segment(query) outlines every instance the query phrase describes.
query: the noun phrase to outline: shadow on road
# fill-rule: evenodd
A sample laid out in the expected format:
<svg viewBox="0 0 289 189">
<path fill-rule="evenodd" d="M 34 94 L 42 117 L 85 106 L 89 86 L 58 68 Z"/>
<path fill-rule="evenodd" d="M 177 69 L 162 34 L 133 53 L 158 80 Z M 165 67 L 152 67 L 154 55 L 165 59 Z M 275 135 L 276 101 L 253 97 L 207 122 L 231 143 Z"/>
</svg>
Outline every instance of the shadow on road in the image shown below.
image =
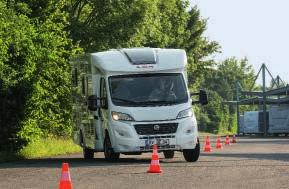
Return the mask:
<svg viewBox="0 0 289 189">
<path fill-rule="evenodd" d="M 86 160 L 82 158 L 48 158 L 44 159 L 40 159 L 22 160 L 15 162 L 1 163 L 0 165 L 0 169 L 13 168 L 59 168 L 63 162 L 67 162 L 68 163 L 73 167 L 94 167 L 107 166 L 105 167 L 119 165 L 136 166 L 142 164 L 148 164 L 150 163 L 150 159 L 138 158 L 121 158 L 116 162 L 108 162 L 103 158 L 95 158 L 91 160 Z"/>
<path fill-rule="evenodd" d="M 251 159 L 266 160 L 273 160 L 284 161 L 289 162 L 289 153 L 232 153 L 225 153 L 227 154 L 222 153 L 218 154 L 213 154 L 214 153 L 210 154 L 202 154 L 202 156 L 213 157 L 224 157 L 241 158 Z"/>
<path fill-rule="evenodd" d="M 247 141 L 243 140 L 238 141 L 238 143 L 245 144 L 272 144 L 277 145 L 275 144 L 279 145 L 280 144 L 289 145 L 289 140 L 280 139 L 278 140 L 279 139 L 274 140 L 270 139 L 272 140 L 245 140 Z"/>
<path fill-rule="evenodd" d="M 0 169 L 15 168 L 60 168 L 63 162 L 68 162 L 71 168 L 75 168 L 84 167 L 88 168 L 91 167 L 100 167 L 121 166 L 125 165 L 127 167 L 139 167 L 148 166 L 150 162 L 150 158 L 122 158 L 115 162 L 108 162 L 103 158 L 95 158 L 91 160 L 86 160 L 82 158 L 54 158 L 23 160 L 15 162 L 3 163 L 0 164 Z M 208 165 L 202 163 L 208 163 L 232 161 L 232 162 L 237 161 L 241 161 L 242 158 L 246 159 L 267 160 L 273 160 L 289 162 L 289 153 L 266 153 L 262 154 L 254 153 L 217 153 L 219 154 L 211 153 L 203 153 L 200 155 L 206 157 L 237 158 L 241 159 L 225 159 L 209 161 L 207 160 L 204 161 L 200 160 L 198 165 L 198 162 L 194 163 L 187 163 L 183 160 L 174 159 L 170 160 L 160 159 L 160 163 L 166 167 L 178 167 L 182 164 L 184 164 L 180 167 L 191 167 L 191 166 L 195 167 L 218 166 L 218 165 Z M 228 165 L 231 166 L 236 166 L 234 165 Z M 221 167 L 225 165 L 220 165 Z"/>
</svg>

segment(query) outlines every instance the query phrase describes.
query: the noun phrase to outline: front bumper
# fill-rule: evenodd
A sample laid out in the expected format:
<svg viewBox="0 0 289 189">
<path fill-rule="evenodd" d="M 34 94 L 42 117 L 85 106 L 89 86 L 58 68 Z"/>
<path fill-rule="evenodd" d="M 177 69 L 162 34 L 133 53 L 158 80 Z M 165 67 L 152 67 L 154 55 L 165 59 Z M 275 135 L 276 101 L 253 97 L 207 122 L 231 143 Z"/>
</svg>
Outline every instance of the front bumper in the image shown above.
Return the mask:
<svg viewBox="0 0 289 189">
<path fill-rule="evenodd" d="M 167 140 L 170 142 L 163 146 L 161 145 L 157 147 L 161 150 L 169 150 L 180 151 L 184 149 L 194 149 L 197 143 L 198 133 L 197 125 L 195 121 L 190 117 L 188 118 L 180 119 L 169 121 L 153 122 L 155 123 L 149 122 L 120 122 L 114 121 L 111 126 L 111 130 L 114 136 L 115 137 L 111 138 L 113 147 L 115 152 L 119 152 L 123 153 L 128 152 L 148 152 L 152 150 L 151 146 L 148 142 L 148 140 Z M 164 123 L 178 123 L 178 127 L 175 133 L 162 134 L 144 135 L 139 135 L 136 131 L 134 125 L 137 124 L 161 124 Z"/>
</svg>

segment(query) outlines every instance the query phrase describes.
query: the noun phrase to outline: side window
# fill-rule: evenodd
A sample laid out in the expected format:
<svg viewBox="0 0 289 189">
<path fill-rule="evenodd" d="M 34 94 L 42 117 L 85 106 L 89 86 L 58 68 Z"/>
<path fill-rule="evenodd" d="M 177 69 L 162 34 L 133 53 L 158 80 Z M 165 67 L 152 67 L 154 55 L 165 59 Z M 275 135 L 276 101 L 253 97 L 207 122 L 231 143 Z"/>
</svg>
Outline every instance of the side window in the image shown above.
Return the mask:
<svg viewBox="0 0 289 189">
<path fill-rule="evenodd" d="M 106 89 L 105 80 L 104 78 L 101 78 L 100 83 L 100 90 L 101 106 L 105 109 L 107 109 L 107 93 Z"/>
</svg>

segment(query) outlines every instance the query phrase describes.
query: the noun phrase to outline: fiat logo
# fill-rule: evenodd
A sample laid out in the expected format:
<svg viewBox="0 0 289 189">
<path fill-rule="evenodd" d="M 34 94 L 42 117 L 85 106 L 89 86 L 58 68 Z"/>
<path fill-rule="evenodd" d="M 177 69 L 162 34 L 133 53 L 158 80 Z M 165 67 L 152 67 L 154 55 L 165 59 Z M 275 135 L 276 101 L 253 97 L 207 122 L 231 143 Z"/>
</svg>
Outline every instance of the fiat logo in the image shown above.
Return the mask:
<svg viewBox="0 0 289 189">
<path fill-rule="evenodd" d="M 159 130 L 160 128 L 160 126 L 158 125 L 154 125 L 154 130 Z"/>
</svg>

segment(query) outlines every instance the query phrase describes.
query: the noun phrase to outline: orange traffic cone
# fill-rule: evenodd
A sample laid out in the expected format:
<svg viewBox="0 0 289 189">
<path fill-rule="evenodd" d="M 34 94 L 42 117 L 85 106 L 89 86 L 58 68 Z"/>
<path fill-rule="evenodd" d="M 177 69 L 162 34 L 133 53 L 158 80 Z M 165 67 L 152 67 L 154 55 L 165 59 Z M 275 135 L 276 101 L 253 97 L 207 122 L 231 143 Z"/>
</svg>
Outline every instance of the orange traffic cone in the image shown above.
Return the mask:
<svg viewBox="0 0 289 189">
<path fill-rule="evenodd" d="M 226 137 L 225 145 L 230 145 L 230 140 L 228 134 Z"/>
<path fill-rule="evenodd" d="M 72 189 L 72 184 L 69 171 L 69 167 L 68 163 L 63 163 L 62 166 L 62 170 L 60 179 L 59 188 L 60 189 Z"/>
<path fill-rule="evenodd" d="M 159 159 L 157 149 L 157 145 L 154 145 L 153 148 L 153 152 L 150 167 L 149 165 L 149 170 L 146 172 L 151 173 L 161 173 L 162 171 L 160 167 Z"/>
<path fill-rule="evenodd" d="M 205 152 L 211 152 L 212 150 L 210 143 L 210 139 L 208 135 L 206 138 L 205 144 L 204 151 Z"/>
<path fill-rule="evenodd" d="M 237 143 L 236 138 L 236 137 L 237 136 L 233 135 L 232 143 Z"/>
<path fill-rule="evenodd" d="M 223 148 L 222 147 L 221 139 L 219 135 L 217 138 L 216 148 L 219 149 Z"/>
</svg>

